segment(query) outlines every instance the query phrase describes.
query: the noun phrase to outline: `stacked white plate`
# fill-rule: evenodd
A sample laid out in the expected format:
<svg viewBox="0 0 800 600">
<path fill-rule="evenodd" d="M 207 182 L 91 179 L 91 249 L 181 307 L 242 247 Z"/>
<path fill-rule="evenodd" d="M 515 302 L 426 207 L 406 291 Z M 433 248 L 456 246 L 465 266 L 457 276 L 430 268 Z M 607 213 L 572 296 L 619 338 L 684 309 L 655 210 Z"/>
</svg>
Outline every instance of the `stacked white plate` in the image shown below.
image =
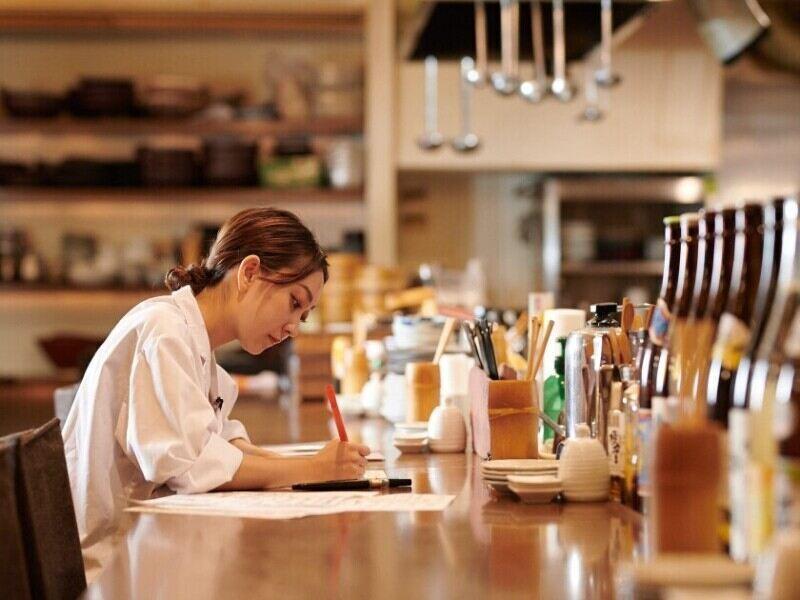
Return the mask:
<svg viewBox="0 0 800 600">
<path fill-rule="evenodd" d="M 427 422 L 407 422 L 403 423 L 398 423 L 395 427 L 395 432 L 393 438 L 393 445 L 403 453 L 419 453 L 427 450 L 428 444 L 428 439 Z"/>
<path fill-rule="evenodd" d="M 508 486 L 510 490 L 518 496 L 523 503 L 534 504 L 538 504 L 549 503 L 563 491 L 563 485 L 560 479 L 555 474 L 537 475 L 520 475 L 508 474 Z"/>
<path fill-rule="evenodd" d="M 508 476 L 530 476 L 537 475 L 542 476 L 546 475 L 556 477 L 558 466 L 558 461 L 546 459 L 503 459 L 486 461 L 481 464 L 481 474 L 486 483 L 497 491 L 503 493 L 510 493 Z"/>
</svg>

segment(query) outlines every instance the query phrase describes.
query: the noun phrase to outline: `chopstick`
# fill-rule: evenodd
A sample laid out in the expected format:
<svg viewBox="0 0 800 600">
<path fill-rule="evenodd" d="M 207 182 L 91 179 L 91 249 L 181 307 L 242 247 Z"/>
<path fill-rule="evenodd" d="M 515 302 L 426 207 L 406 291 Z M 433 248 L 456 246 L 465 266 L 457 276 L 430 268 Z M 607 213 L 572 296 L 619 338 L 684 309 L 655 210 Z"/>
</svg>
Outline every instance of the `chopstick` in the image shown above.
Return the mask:
<svg viewBox="0 0 800 600">
<path fill-rule="evenodd" d="M 537 353 L 536 360 L 530 379 L 535 379 L 536 374 L 541 366 L 543 359 L 546 347 L 554 325 L 554 323 L 551 319 L 548 323 L 541 345 Z"/>
<path fill-rule="evenodd" d="M 472 327 L 472 323 L 468 321 L 462 321 L 461 325 L 468 342 L 472 354 L 479 368 L 485 371 L 485 367 L 477 346 L 475 340 L 475 335 L 474 330 Z"/>
<path fill-rule="evenodd" d="M 490 327 L 486 319 L 483 319 L 478 322 L 478 329 L 481 335 L 483 348 L 486 361 L 485 363 L 488 370 L 489 377 L 494 380 L 499 379 L 497 364 L 491 337 L 491 332 Z"/>
<path fill-rule="evenodd" d="M 433 360 L 433 364 L 438 364 L 445 350 L 447 344 L 452 333 L 456 323 L 456 318 L 448 317 L 445 322 L 438 343 Z"/>
<path fill-rule="evenodd" d="M 528 352 L 527 367 L 525 377 L 526 380 L 530 380 L 532 376 L 535 354 L 535 350 L 538 339 L 540 325 L 538 317 L 534 316 L 531 317 L 528 329 Z"/>
</svg>

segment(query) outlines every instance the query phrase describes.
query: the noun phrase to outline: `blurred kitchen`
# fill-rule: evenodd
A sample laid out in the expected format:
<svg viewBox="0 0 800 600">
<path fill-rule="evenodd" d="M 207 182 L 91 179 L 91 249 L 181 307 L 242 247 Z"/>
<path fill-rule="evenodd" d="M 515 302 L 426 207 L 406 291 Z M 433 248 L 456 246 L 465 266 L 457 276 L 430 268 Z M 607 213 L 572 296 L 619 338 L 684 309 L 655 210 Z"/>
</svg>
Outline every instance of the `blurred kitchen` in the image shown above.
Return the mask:
<svg viewBox="0 0 800 600">
<path fill-rule="evenodd" d="M 616 581 L 647 582 L 648 559 L 660 553 L 689 553 L 667 576 L 748 587 L 773 533 L 791 523 L 795 536 L 756 586 L 791 581 L 800 551 L 800 277 L 797 193 L 800 189 L 800 0 L 0 0 L 0 437 L 68 414 L 82 373 L 111 328 L 137 303 L 167 293 L 163 279 L 170 267 L 201 262 L 224 221 L 245 207 L 272 206 L 293 211 L 312 229 L 329 255 L 330 278 L 301 335 L 251 357 L 235 343 L 220 347 L 215 358 L 235 378 L 241 393 L 232 414 L 246 425 L 254 445 L 311 441 L 313 456 L 327 442 L 349 441 L 339 408 L 355 441 L 370 446 L 382 466 L 413 478 L 414 493 L 452 494 L 444 518 L 421 512 L 277 521 L 238 520 L 248 552 L 237 553 L 203 521 L 179 523 L 172 542 L 208 560 L 236 556 L 224 569 L 189 561 L 169 575 L 146 544 L 139 557 L 154 573 L 135 577 L 122 562 L 104 581 L 134 597 L 161 596 L 143 585 L 220 578 L 203 592 L 228 597 L 228 584 L 251 597 L 253 581 L 270 595 L 310 597 L 314 585 L 340 585 L 328 595 L 388 597 L 409 582 L 409 595 L 539 597 L 610 598 Z M 727 560 L 717 569 L 692 564 L 696 551 Z M 174 522 L 145 515 L 138 528 Z M 618 577 L 623 560 L 635 565 L 629 579 Z M 291 566 L 264 570 L 263 556 Z M 383 472 L 366 484 L 390 486 Z M 125 548 L 135 556 L 135 529 Z"/>
<path fill-rule="evenodd" d="M 654 301 L 663 272 L 663 217 L 695 209 L 793 193 L 800 187 L 800 11 L 790 0 L 759 0 L 773 25 L 763 37 L 758 24 L 716 21 L 712 1 L 613 2 L 577 2 L 507 3 L 351 0 L 180 2 L 49 0 L 31 3 L 5 0 L 0 11 L 0 45 L 3 116 L 0 120 L 0 378 L 0 434 L 34 425 L 53 414 L 53 391 L 73 383 L 110 327 L 134 304 L 163 290 L 163 275 L 171 265 L 199 260 L 221 221 L 246 205 L 272 205 L 290 209 L 308 223 L 331 253 L 332 273 L 322 305 L 294 344 L 254 359 L 232 347 L 219 362 L 241 376 L 241 388 L 270 396 L 290 390 L 294 402 L 318 399 L 331 374 L 331 345 L 337 335 L 368 339 L 362 373 L 347 391 L 359 391 L 370 371 L 402 370 L 409 357 L 432 353 L 436 337 L 391 315 L 444 305 L 486 310 L 512 326 L 534 292 L 552 292 L 556 306 L 588 307 L 590 303 L 627 296 L 635 304 Z"/>
</svg>

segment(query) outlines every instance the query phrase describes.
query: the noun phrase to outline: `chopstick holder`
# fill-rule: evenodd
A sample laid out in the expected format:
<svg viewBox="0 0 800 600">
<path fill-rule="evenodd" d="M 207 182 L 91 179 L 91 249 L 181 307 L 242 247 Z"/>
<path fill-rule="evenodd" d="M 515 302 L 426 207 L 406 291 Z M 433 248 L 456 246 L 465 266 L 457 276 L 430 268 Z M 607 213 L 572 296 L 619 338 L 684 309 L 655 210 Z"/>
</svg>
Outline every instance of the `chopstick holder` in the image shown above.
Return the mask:
<svg viewBox="0 0 800 600">
<path fill-rule="evenodd" d="M 471 405 L 471 418 L 473 429 L 473 451 L 484 459 L 519 458 L 538 458 L 538 403 L 536 399 L 536 389 L 532 382 L 525 380 L 491 380 L 481 369 L 473 368 L 470 373 L 469 390 Z"/>
</svg>

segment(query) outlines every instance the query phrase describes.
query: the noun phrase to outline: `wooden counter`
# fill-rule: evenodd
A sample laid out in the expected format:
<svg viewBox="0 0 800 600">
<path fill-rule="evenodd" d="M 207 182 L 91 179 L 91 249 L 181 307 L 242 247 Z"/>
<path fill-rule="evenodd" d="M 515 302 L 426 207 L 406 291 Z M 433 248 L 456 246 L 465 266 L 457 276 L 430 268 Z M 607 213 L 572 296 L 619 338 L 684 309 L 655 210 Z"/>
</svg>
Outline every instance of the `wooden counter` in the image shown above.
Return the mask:
<svg viewBox="0 0 800 600">
<path fill-rule="evenodd" d="M 481 482 L 475 455 L 400 455 L 391 445 L 392 426 L 374 419 L 347 423 L 351 436 L 384 450 L 388 475 L 413 478 L 413 491 L 458 495 L 443 513 L 352 513 L 285 521 L 174 515 L 139 515 L 113 563 L 90 588 L 87 598 L 227 598 L 561 598 L 607 598 L 613 595 L 614 566 L 620 561 L 640 555 L 644 539 L 642 519 L 636 513 L 614 504 L 554 504 L 528 507 L 509 497 L 496 498 Z M 292 415 L 275 406 L 236 406 L 248 426 L 255 443 L 317 440 L 329 430 L 322 404 L 304 404 Z"/>
</svg>

